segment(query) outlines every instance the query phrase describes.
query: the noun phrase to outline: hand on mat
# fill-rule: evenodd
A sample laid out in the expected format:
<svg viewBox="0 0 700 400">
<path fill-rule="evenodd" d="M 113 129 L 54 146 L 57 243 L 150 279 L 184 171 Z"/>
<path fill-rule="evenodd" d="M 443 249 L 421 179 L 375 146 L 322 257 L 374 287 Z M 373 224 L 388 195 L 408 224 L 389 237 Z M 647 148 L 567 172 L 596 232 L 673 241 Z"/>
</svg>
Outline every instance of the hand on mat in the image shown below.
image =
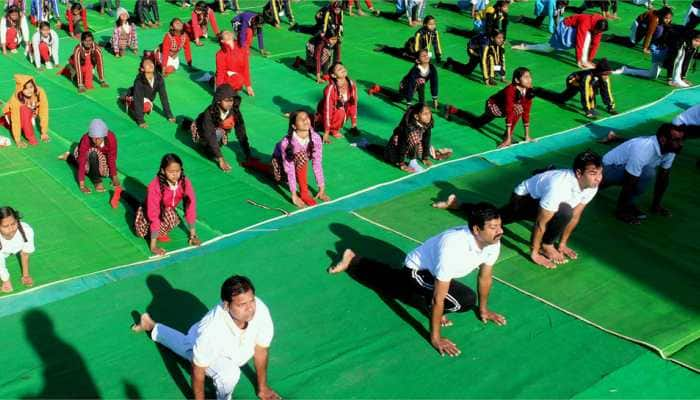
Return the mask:
<svg viewBox="0 0 700 400">
<path fill-rule="evenodd" d="M 246 89 L 247 95 L 251 97 L 254 97 L 255 95 L 255 93 L 252 87 L 248 86 Z"/>
<path fill-rule="evenodd" d="M 197 236 L 196 234 L 191 234 L 189 238 L 188 243 L 191 246 L 199 246 L 201 245 L 201 241 Z"/>
<path fill-rule="evenodd" d="M 536 264 L 544 267 L 548 269 L 555 269 L 556 265 L 553 263 L 546 257 L 538 252 L 537 252 L 532 251 L 530 256 L 531 260 Z"/>
<path fill-rule="evenodd" d="M 330 197 L 325 193 L 325 188 L 321 188 L 318 193 L 314 196 L 314 198 L 325 202 L 330 201 Z"/>
<path fill-rule="evenodd" d="M 280 397 L 275 391 L 270 388 L 266 386 L 260 388 L 257 394 L 259 399 L 264 400 L 277 400 L 281 399 L 281 395 Z"/>
<path fill-rule="evenodd" d="M 292 200 L 293 204 L 299 208 L 303 208 L 307 207 L 307 206 L 301 198 L 295 193 L 293 194 L 292 195 Z"/>
<path fill-rule="evenodd" d="M 429 167 L 433 165 L 432 161 L 428 158 L 425 158 L 421 160 L 423 164 L 427 167 Z"/>
<path fill-rule="evenodd" d="M 431 343 L 435 349 L 439 352 L 441 356 L 447 355 L 451 357 L 457 356 L 461 354 L 461 352 L 455 344 L 446 338 L 438 338 L 433 340 L 432 338 Z"/>
<path fill-rule="evenodd" d="M 83 183 L 79 185 L 79 188 L 82 193 L 87 194 L 91 193 L 91 190 Z"/>
<path fill-rule="evenodd" d="M 148 128 L 148 124 L 144 122 L 144 123 L 139 124 L 139 127 L 143 129 L 144 129 Z"/>
<path fill-rule="evenodd" d="M 9 281 L 4 281 L 3 280 L 2 285 L 0 290 L 4 293 L 9 293 L 13 291 L 13 287 L 10 281 L 8 280 Z"/>
<path fill-rule="evenodd" d="M 671 211 L 659 205 L 656 205 L 651 207 L 651 212 L 658 215 L 665 217 L 671 217 L 672 215 Z"/>
<path fill-rule="evenodd" d="M 564 244 L 560 244 L 559 247 L 559 252 L 570 259 L 573 260 L 577 259 L 578 256 L 576 252 Z"/>
<path fill-rule="evenodd" d="M 152 254 L 158 256 L 162 256 L 166 254 L 166 252 L 165 250 L 161 248 L 156 246 L 152 246 L 150 249 Z"/>
<path fill-rule="evenodd" d="M 50 139 L 48 135 L 49 134 L 43 133 L 40 136 L 41 140 L 46 143 L 50 141 Z"/>
<path fill-rule="evenodd" d="M 330 144 L 331 142 L 330 138 L 330 134 L 328 133 L 324 133 L 322 139 L 323 137 L 323 143 L 326 144 Z"/>
<path fill-rule="evenodd" d="M 168 121 L 171 123 L 175 123 L 177 122 L 175 117 L 170 117 L 172 118 L 168 118 Z"/>
<path fill-rule="evenodd" d="M 16 144 L 18 148 L 26 148 L 28 146 L 26 142 L 24 140 L 20 139 Z"/>
<path fill-rule="evenodd" d="M 484 323 L 488 323 L 488 321 L 492 321 L 497 325 L 501 326 L 506 325 L 507 322 L 505 317 L 499 314 L 492 312 L 488 310 L 483 310 L 485 311 L 480 311 L 480 320 Z"/>
<path fill-rule="evenodd" d="M 100 86 L 103 88 L 108 88 L 109 86 L 107 82 L 104 81 L 100 83 Z"/>
<path fill-rule="evenodd" d="M 115 187 L 115 188 L 120 186 L 120 181 L 118 177 L 118 176 L 115 175 L 115 176 L 111 178 L 111 182 L 113 187 Z"/>
<path fill-rule="evenodd" d="M 21 281 L 24 286 L 28 287 L 32 287 L 34 283 L 33 278 L 29 275 L 25 275 L 27 276 L 22 276 Z"/>
<path fill-rule="evenodd" d="M 219 168 L 223 171 L 227 173 L 231 171 L 231 166 L 222 158 L 220 158 L 218 162 Z"/>
</svg>

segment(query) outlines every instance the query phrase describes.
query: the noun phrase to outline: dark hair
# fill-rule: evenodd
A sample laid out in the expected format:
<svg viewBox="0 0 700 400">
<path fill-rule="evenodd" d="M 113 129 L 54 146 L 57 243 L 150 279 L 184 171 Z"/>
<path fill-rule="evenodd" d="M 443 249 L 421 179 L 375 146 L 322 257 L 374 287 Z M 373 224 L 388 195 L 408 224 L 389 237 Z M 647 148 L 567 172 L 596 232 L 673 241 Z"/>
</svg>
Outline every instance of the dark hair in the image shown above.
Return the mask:
<svg viewBox="0 0 700 400">
<path fill-rule="evenodd" d="M 202 1 L 198 1 L 195 5 L 195 11 L 206 12 L 208 7 L 207 6 L 206 2 Z"/>
<path fill-rule="evenodd" d="M 425 17 L 423 21 L 423 25 L 425 28 L 430 21 L 435 21 L 437 24 L 436 18 L 431 15 L 429 15 Z"/>
<path fill-rule="evenodd" d="M 14 5 L 7 7 L 5 14 L 9 16 L 12 13 L 18 13 L 18 15 L 20 11 L 18 6 Z"/>
<path fill-rule="evenodd" d="M 522 77 L 525 73 L 530 73 L 529 69 L 525 67 L 517 67 L 513 72 L 512 78 L 512 82 L 513 84 L 517 84 L 516 80 L 520 81 Z"/>
<path fill-rule="evenodd" d="M 418 63 L 420 59 L 421 54 L 424 53 L 428 53 L 429 55 L 429 50 L 426 48 L 422 48 L 416 53 L 415 62 Z"/>
<path fill-rule="evenodd" d="M 483 202 L 473 204 L 466 204 L 468 225 L 471 231 L 475 226 L 481 229 L 484 229 L 485 223 L 494 219 L 501 218 L 500 210 L 491 203 Z"/>
<path fill-rule="evenodd" d="M 226 279 L 223 283 L 221 287 L 221 300 L 225 302 L 231 302 L 233 298 L 237 296 L 251 291 L 255 294 L 255 289 L 251 281 L 246 277 L 239 275 L 235 275 Z"/>
<path fill-rule="evenodd" d="M 557 0 L 556 3 L 556 5 L 560 7 L 563 6 L 568 6 L 569 4 L 569 0 Z"/>
<path fill-rule="evenodd" d="M 604 32 L 608 30 L 608 21 L 604 19 L 603 19 L 601 20 L 600 20 L 595 23 L 594 30 L 597 32 Z"/>
<path fill-rule="evenodd" d="M 673 12 L 671 8 L 665 6 L 655 11 L 654 12 L 659 19 L 662 20 L 668 15 L 669 15 L 673 16 Z"/>
<path fill-rule="evenodd" d="M 43 21 L 39 23 L 38 28 L 40 30 L 45 27 L 46 27 L 50 29 L 50 24 L 48 22 L 44 21 Z"/>
<path fill-rule="evenodd" d="M 38 87 L 34 79 L 29 79 L 31 80 L 26 81 L 22 87 L 22 90 L 17 93 L 17 97 L 19 101 L 23 103 L 26 99 L 25 95 L 24 95 L 23 91 L 27 86 L 27 85 L 31 83 L 33 85 L 34 89 L 34 96 L 36 96 L 37 100 L 41 102 L 41 99 L 39 99 L 39 92 Z"/>
<path fill-rule="evenodd" d="M 7 206 L 2 206 L 4 207 L 0 207 L 0 221 L 6 218 L 11 217 L 15 218 L 18 224 L 18 230 L 20 233 L 22 238 L 25 243 L 27 242 L 27 238 L 21 223 L 21 216 L 19 212 L 11 207 Z M 0 241 L 0 249 L 2 249 L 2 244 Z"/>
<path fill-rule="evenodd" d="M 493 29 L 489 34 L 489 38 L 493 39 L 497 36 L 499 35 L 503 35 L 503 33 L 502 31 L 497 29 Z"/>
<path fill-rule="evenodd" d="M 179 33 L 182 33 L 184 30 L 184 25 L 181 19 L 179 18 L 173 18 L 170 23 L 169 26 L 169 33 L 172 35 L 176 34 L 175 33 L 174 28 L 174 24 L 177 22 L 181 22 L 179 23 L 183 24 L 183 30 L 179 31 Z"/>
<path fill-rule="evenodd" d="M 670 123 L 662 123 L 657 129 L 656 136 L 659 137 L 663 137 L 670 140 L 672 136 L 672 131 L 680 131 L 685 133 L 685 130 L 683 126 L 676 126 Z"/>
<path fill-rule="evenodd" d="M 88 38 L 90 38 L 94 40 L 94 37 L 92 33 L 88 31 L 86 31 L 81 33 L 81 42 L 87 39 Z"/>
<path fill-rule="evenodd" d="M 494 9 L 498 10 L 502 9 L 503 6 L 508 4 L 508 2 L 503 0 L 499 0 L 495 3 L 494 8 Z"/>
<path fill-rule="evenodd" d="M 186 210 L 190 203 L 191 199 L 185 195 L 185 180 L 186 178 L 183 164 L 181 158 L 177 154 L 173 153 L 167 153 L 162 157 L 157 175 L 159 181 L 161 197 L 168 184 L 167 178 L 164 171 L 170 164 L 175 163 L 179 164 L 181 168 L 181 172 L 179 180 L 177 184 L 181 189 L 183 193 L 183 206 Z"/>
<path fill-rule="evenodd" d="M 81 3 L 79 2 L 74 2 L 73 4 L 72 2 L 70 9 L 72 12 L 75 11 L 79 11 L 83 9 L 83 7 Z"/>
<path fill-rule="evenodd" d="M 573 172 L 579 171 L 583 172 L 590 164 L 597 168 L 602 167 L 602 157 L 598 154 L 589 149 L 583 152 L 578 154 L 575 158 L 573 164 Z"/>
<path fill-rule="evenodd" d="M 340 89 L 337 84 L 337 78 L 333 77 L 332 75 L 336 66 L 341 65 L 345 65 L 341 62 L 337 61 L 332 64 L 329 69 L 330 77 L 334 85 L 337 95 L 338 101 L 335 106 L 338 108 L 340 108 L 344 105 L 340 99 Z M 353 83 L 349 76 L 346 76 L 345 79 L 348 86 L 347 92 L 348 94 L 348 102 L 353 102 L 356 100 L 350 98 L 350 94 L 352 90 Z"/>
<path fill-rule="evenodd" d="M 294 124 L 298 115 L 304 112 L 310 119 L 311 117 L 309 113 L 303 110 L 297 110 L 289 114 L 289 122 L 287 134 L 285 137 L 287 141 L 287 146 L 285 150 L 285 157 L 287 161 L 294 161 L 294 150 L 292 144 L 292 140 L 295 129 Z M 309 155 L 309 159 L 313 159 L 314 149 L 315 151 L 313 139 L 311 135 L 314 129 L 310 128 L 309 141 L 306 151 L 307 151 Z"/>
<path fill-rule="evenodd" d="M 418 103 L 411 105 L 404 114 L 401 120 L 393 132 L 393 134 L 398 136 L 398 141 L 400 146 L 407 142 L 410 132 L 415 129 L 418 123 L 416 117 L 427 105 L 423 103 L 419 102 Z M 434 119 L 431 119 L 431 121 L 427 126 L 423 126 L 424 129 L 423 134 L 423 151 L 426 152 L 429 150 L 431 133 L 434 125 Z M 424 155 L 417 155 L 417 157 L 421 157 Z"/>
</svg>

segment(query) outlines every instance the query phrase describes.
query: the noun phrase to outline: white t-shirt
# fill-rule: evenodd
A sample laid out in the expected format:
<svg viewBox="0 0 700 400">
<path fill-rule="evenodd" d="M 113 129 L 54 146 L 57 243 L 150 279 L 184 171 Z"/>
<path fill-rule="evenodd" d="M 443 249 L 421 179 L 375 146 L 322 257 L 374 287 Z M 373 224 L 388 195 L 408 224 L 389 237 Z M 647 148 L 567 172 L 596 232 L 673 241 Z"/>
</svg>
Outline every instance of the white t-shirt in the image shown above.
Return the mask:
<svg viewBox="0 0 700 400">
<path fill-rule="evenodd" d="M 597 192 L 598 188 L 593 188 L 581 189 L 573 170 L 569 169 L 560 169 L 547 171 L 533 176 L 522 182 L 514 189 L 514 193 L 520 196 L 530 195 L 534 199 L 540 199 L 539 205 L 542 209 L 553 212 L 558 212 L 561 203 L 566 203 L 574 208 L 580 204 L 587 204 L 593 199 Z"/>
<path fill-rule="evenodd" d="M 5 259 L 10 256 L 20 252 L 24 252 L 29 254 L 35 252 L 34 237 L 34 233 L 32 228 L 27 223 L 21 222 L 20 223 L 25 233 L 27 241 L 25 242 L 19 230 L 15 234 L 10 240 L 5 239 L 1 234 L 0 237 L 0 242 L 1 246 L 0 253 L 0 268 L 5 268 Z"/>
<path fill-rule="evenodd" d="M 480 249 L 473 235 L 467 226 L 461 226 L 446 231 L 430 238 L 406 256 L 405 267 L 415 270 L 427 270 L 438 280 L 445 282 L 465 276 L 483 264 L 494 265 L 498 258 L 500 251 L 500 242 Z"/>
<path fill-rule="evenodd" d="M 211 310 L 197 323 L 191 327 L 188 337 L 194 338 L 193 355 L 193 363 L 201 367 L 208 367 L 221 363 L 222 359 L 232 362 L 239 366 L 246 364 L 254 355 L 255 346 L 269 347 L 274 334 L 273 324 L 268 308 L 260 299 L 255 297 L 256 309 L 255 315 L 244 330 L 240 329 L 235 323 L 221 302 Z"/>
<path fill-rule="evenodd" d="M 677 126 L 684 125 L 700 125 L 700 103 L 686 110 L 677 116 L 673 119 L 672 123 Z"/>
<path fill-rule="evenodd" d="M 640 177 L 645 166 L 655 168 L 660 166 L 664 169 L 670 169 L 675 158 L 675 153 L 661 154 L 660 146 L 656 136 L 644 136 L 631 139 L 626 141 L 614 148 L 604 155 L 603 160 L 603 165 L 624 165 L 627 172 L 636 177 Z"/>
</svg>

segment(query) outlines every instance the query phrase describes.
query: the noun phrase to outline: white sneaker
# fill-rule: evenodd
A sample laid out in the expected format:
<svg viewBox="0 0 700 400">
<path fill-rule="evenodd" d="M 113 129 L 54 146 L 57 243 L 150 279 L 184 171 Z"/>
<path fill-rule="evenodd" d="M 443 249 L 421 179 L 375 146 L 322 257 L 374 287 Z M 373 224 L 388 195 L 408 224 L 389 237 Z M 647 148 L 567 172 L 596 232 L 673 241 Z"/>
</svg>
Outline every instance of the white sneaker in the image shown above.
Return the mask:
<svg viewBox="0 0 700 400">
<path fill-rule="evenodd" d="M 54 66 L 52 62 L 51 61 L 47 61 L 45 64 L 45 68 L 49 70 L 52 69 L 53 69 Z"/>
<path fill-rule="evenodd" d="M 611 74 L 614 75 L 619 75 L 624 74 L 626 70 L 626 66 L 623 66 L 619 68 L 611 71 Z"/>
<path fill-rule="evenodd" d="M 17 49 L 12 49 L 11 52 L 12 54 L 16 54 L 18 52 Z"/>
<path fill-rule="evenodd" d="M 418 163 L 418 160 L 414 159 L 412 159 L 409 163 L 409 167 L 413 168 L 415 171 L 416 172 L 421 172 L 425 170 L 425 168 Z"/>
<path fill-rule="evenodd" d="M 671 84 L 672 86 L 680 88 L 686 88 L 691 86 L 687 84 L 687 83 L 681 80 L 682 81 L 678 81 L 674 80 Z"/>
</svg>

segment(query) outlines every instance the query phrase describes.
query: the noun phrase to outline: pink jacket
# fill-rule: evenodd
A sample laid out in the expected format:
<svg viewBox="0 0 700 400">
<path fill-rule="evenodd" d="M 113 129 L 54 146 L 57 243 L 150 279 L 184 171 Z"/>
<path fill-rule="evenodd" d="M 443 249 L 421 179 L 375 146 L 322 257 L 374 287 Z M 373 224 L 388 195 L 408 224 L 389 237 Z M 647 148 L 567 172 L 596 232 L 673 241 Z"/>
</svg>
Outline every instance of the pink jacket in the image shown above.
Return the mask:
<svg viewBox="0 0 700 400">
<path fill-rule="evenodd" d="M 193 225 L 196 220 L 196 201 L 195 194 L 189 179 L 185 178 L 180 183 L 175 191 L 171 190 L 167 184 L 161 188 L 160 179 L 156 176 L 148 185 L 146 197 L 146 214 L 147 218 L 150 223 L 150 230 L 152 234 L 156 234 L 160 232 L 161 220 L 161 207 L 166 208 L 174 208 L 179 204 L 183 197 L 187 197 L 188 201 L 185 211 L 185 219 L 189 225 Z"/>
</svg>

